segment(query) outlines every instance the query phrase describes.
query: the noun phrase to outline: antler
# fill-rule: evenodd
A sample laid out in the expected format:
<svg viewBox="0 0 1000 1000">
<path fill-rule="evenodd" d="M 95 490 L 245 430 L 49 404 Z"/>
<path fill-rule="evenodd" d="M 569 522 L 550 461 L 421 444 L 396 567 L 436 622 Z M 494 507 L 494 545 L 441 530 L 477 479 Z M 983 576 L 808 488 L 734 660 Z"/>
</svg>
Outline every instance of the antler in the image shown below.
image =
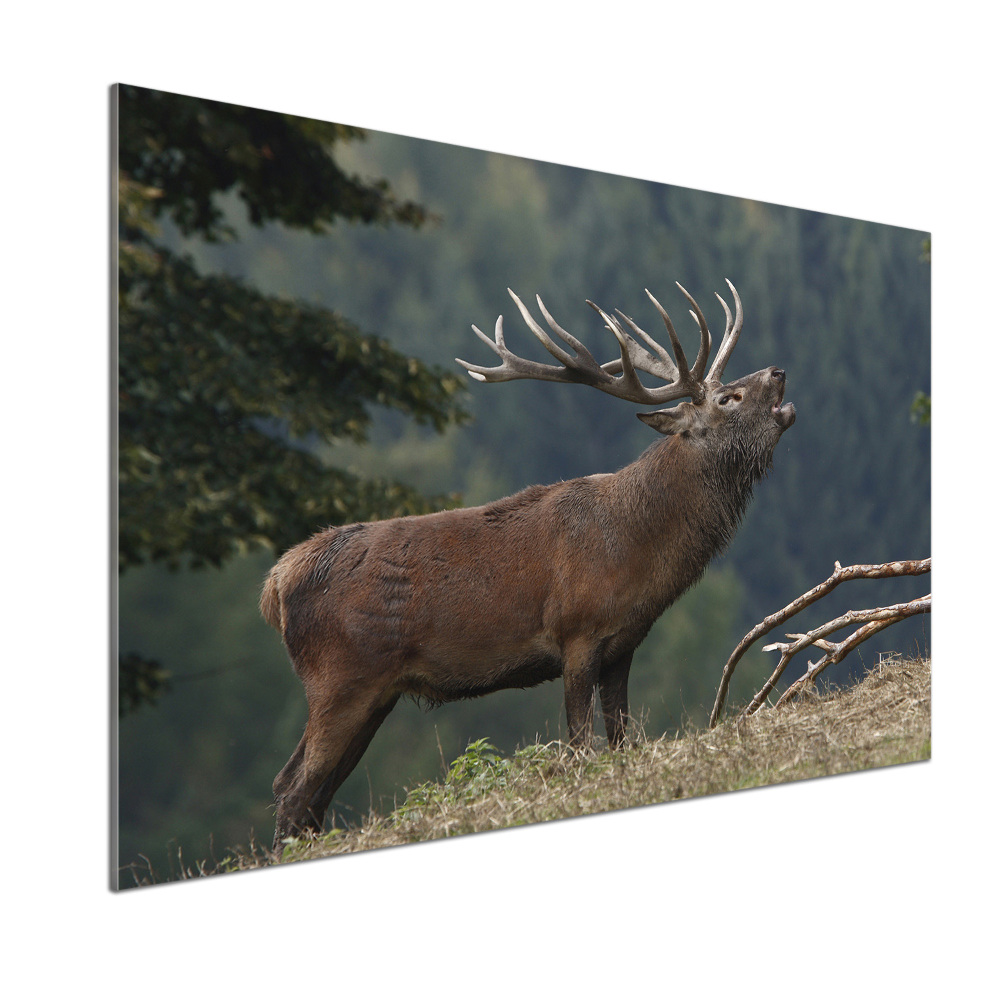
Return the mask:
<svg viewBox="0 0 1000 1000">
<path fill-rule="evenodd" d="M 705 317 L 693 297 L 678 282 L 678 287 L 691 305 L 691 313 L 700 327 L 701 343 L 694 367 L 690 369 L 669 315 L 647 288 L 646 293 L 664 320 L 674 354 L 673 359 L 666 349 L 621 311 L 616 309 L 619 318 L 611 316 L 588 299 L 586 303 L 597 311 L 618 342 L 621 357 L 600 365 L 580 341 L 561 327 L 549 313 L 540 297 L 536 296 L 539 308 L 549 327 L 574 353 L 569 352 L 549 336 L 514 292 L 508 289 L 528 327 L 563 367 L 538 363 L 517 356 L 506 347 L 503 335 L 503 316 L 497 318 L 493 340 L 475 326 L 471 328 L 501 359 L 501 365 L 494 367 L 484 367 L 456 359 L 475 379 L 485 382 L 531 379 L 587 384 L 619 398 L 642 404 L 657 404 L 689 396 L 697 402 L 702 401 L 709 383 L 718 383 L 741 330 L 743 318 L 742 306 L 736 288 L 726 279 L 736 304 L 735 321 L 726 302 L 717 294 L 726 315 L 726 329 L 719 352 L 706 377 L 705 372 L 712 341 Z M 669 383 L 657 388 L 648 388 L 639 381 L 637 369 Z M 625 330 L 622 321 L 646 344 L 645 348 Z"/>
<path fill-rule="evenodd" d="M 708 380 L 721 382 L 723 372 L 739 337 L 742 328 L 744 315 L 740 297 L 732 283 L 729 279 L 725 279 L 733 295 L 736 309 L 736 314 L 734 319 L 725 301 L 719 294 L 715 293 L 725 311 L 727 322 L 722 344 L 714 362 L 708 374 Z"/>
</svg>

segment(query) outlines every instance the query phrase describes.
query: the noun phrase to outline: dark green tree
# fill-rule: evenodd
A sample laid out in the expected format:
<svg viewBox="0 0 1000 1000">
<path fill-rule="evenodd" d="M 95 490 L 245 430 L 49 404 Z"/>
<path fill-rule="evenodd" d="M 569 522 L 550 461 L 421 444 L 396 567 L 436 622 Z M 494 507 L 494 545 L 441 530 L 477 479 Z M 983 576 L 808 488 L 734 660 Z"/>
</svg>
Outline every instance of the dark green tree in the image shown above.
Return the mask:
<svg viewBox="0 0 1000 1000">
<path fill-rule="evenodd" d="M 454 502 L 449 498 L 426 498 L 401 483 L 362 478 L 323 463 L 316 445 L 341 439 L 365 441 L 373 406 L 389 407 L 439 431 L 463 417 L 460 378 L 406 356 L 328 308 L 264 294 L 230 275 L 200 273 L 192 258 L 167 248 L 159 224 L 166 218 L 185 236 L 211 241 L 235 240 L 235 231 L 220 206 L 220 195 L 237 195 L 254 227 L 274 223 L 321 234 L 340 221 L 420 227 L 428 218 L 422 206 L 398 200 L 385 181 L 366 182 L 341 170 L 335 158 L 337 145 L 365 138 L 361 129 L 123 85 L 118 88 L 119 274 L 118 303 L 118 476 L 119 571 L 154 560 L 174 568 L 218 566 L 233 555 L 263 546 L 279 551 L 325 525 L 423 512 Z M 121 710 L 155 698 L 165 687 L 166 675 L 159 665 L 133 653 L 120 659 Z"/>
</svg>

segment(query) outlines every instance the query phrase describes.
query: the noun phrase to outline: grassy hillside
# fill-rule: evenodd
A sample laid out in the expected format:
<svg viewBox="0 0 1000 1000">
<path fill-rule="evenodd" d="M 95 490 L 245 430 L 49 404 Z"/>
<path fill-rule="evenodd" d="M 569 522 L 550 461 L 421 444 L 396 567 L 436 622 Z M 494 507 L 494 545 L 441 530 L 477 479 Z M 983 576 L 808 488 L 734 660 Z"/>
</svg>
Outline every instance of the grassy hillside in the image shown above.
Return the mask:
<svg viewBox="0 0 1000 1000">
<path fill-rule="evenodd" d="M 625 751 L 575 755 L 560 743 L 524 747 L 511 758 L 501 757 L 485 739 L 475 742 L 448 768 L 441 782 L 419 784 L 387 815 L 372 814 L 358 827 L 330 832 L 319 839 L 294 841 L 286 845 L 280 863 L 311 859 L 710 794 L 927 759 L 931 753 L 931 661 L 897 659 L 885 660 L 855 686 L 821 695 L 813 694 L 780 709 L 766 709 L 743 721 L 734 712 L 713 730 L 695 729 L 675 738 L 639 739 Z M 257 845 L 229 852 L 222 860 L 189 865 L 179 859 L 173 878 L 189 878 L 260 867 L 269 863 L 268 852 Z M 165 879 L 134 867 L 121 881 L 148 884 Z"/>
</svg>

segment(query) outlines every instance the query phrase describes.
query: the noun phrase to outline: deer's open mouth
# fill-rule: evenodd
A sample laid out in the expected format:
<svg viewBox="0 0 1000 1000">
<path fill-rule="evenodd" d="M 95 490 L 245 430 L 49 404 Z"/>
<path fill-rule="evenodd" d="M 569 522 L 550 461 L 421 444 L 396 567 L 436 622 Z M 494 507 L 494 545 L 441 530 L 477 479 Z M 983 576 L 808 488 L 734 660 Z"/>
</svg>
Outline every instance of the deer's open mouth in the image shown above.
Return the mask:
<svg viewBox="0 0 1000 1000">
<path fill-rule="evenodd" d="M 794 404 L 790 402 L 783 405 L 778 402 L 771 407 L 771 411 L 774 416 L 776 422 L 783 431 L 788 429 L 794 422 L 796 418 L 796 412 Z"/>
</svg>

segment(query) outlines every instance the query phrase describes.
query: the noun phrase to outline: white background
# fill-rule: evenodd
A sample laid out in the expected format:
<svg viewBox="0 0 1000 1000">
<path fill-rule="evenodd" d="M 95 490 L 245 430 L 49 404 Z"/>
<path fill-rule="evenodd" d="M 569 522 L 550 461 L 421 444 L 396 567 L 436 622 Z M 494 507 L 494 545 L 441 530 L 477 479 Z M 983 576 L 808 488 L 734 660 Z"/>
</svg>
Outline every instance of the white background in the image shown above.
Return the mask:
<svg viewBox="0 0 1000 1000">
<path fill-rule="evenodd" d="M 822 8 L 789 3 L 657 5 L 439 4 L 235 4 L 177 1 L 170 4 L 51 4 L 4 15 L 2 187 L 5 259 L 3 422 L 6 432 L 3 678 L 4 979 L 28 997 L 96 989 L 112 997 L 392 994 L 484 997 L 629 993 L 850 995 L 975 995 L 990 963 L 997 929 L 995 612 L 988 602 L 996 549 L 997 152 L 996 18 L 984 4 L 841 3 Z M 108 89 L 116 80 L 932 231 L 934 324 L 934 758 L 931 763 L 250 874 L 118 894 L 108 891 L 107 523 Z"/>
</svg>

